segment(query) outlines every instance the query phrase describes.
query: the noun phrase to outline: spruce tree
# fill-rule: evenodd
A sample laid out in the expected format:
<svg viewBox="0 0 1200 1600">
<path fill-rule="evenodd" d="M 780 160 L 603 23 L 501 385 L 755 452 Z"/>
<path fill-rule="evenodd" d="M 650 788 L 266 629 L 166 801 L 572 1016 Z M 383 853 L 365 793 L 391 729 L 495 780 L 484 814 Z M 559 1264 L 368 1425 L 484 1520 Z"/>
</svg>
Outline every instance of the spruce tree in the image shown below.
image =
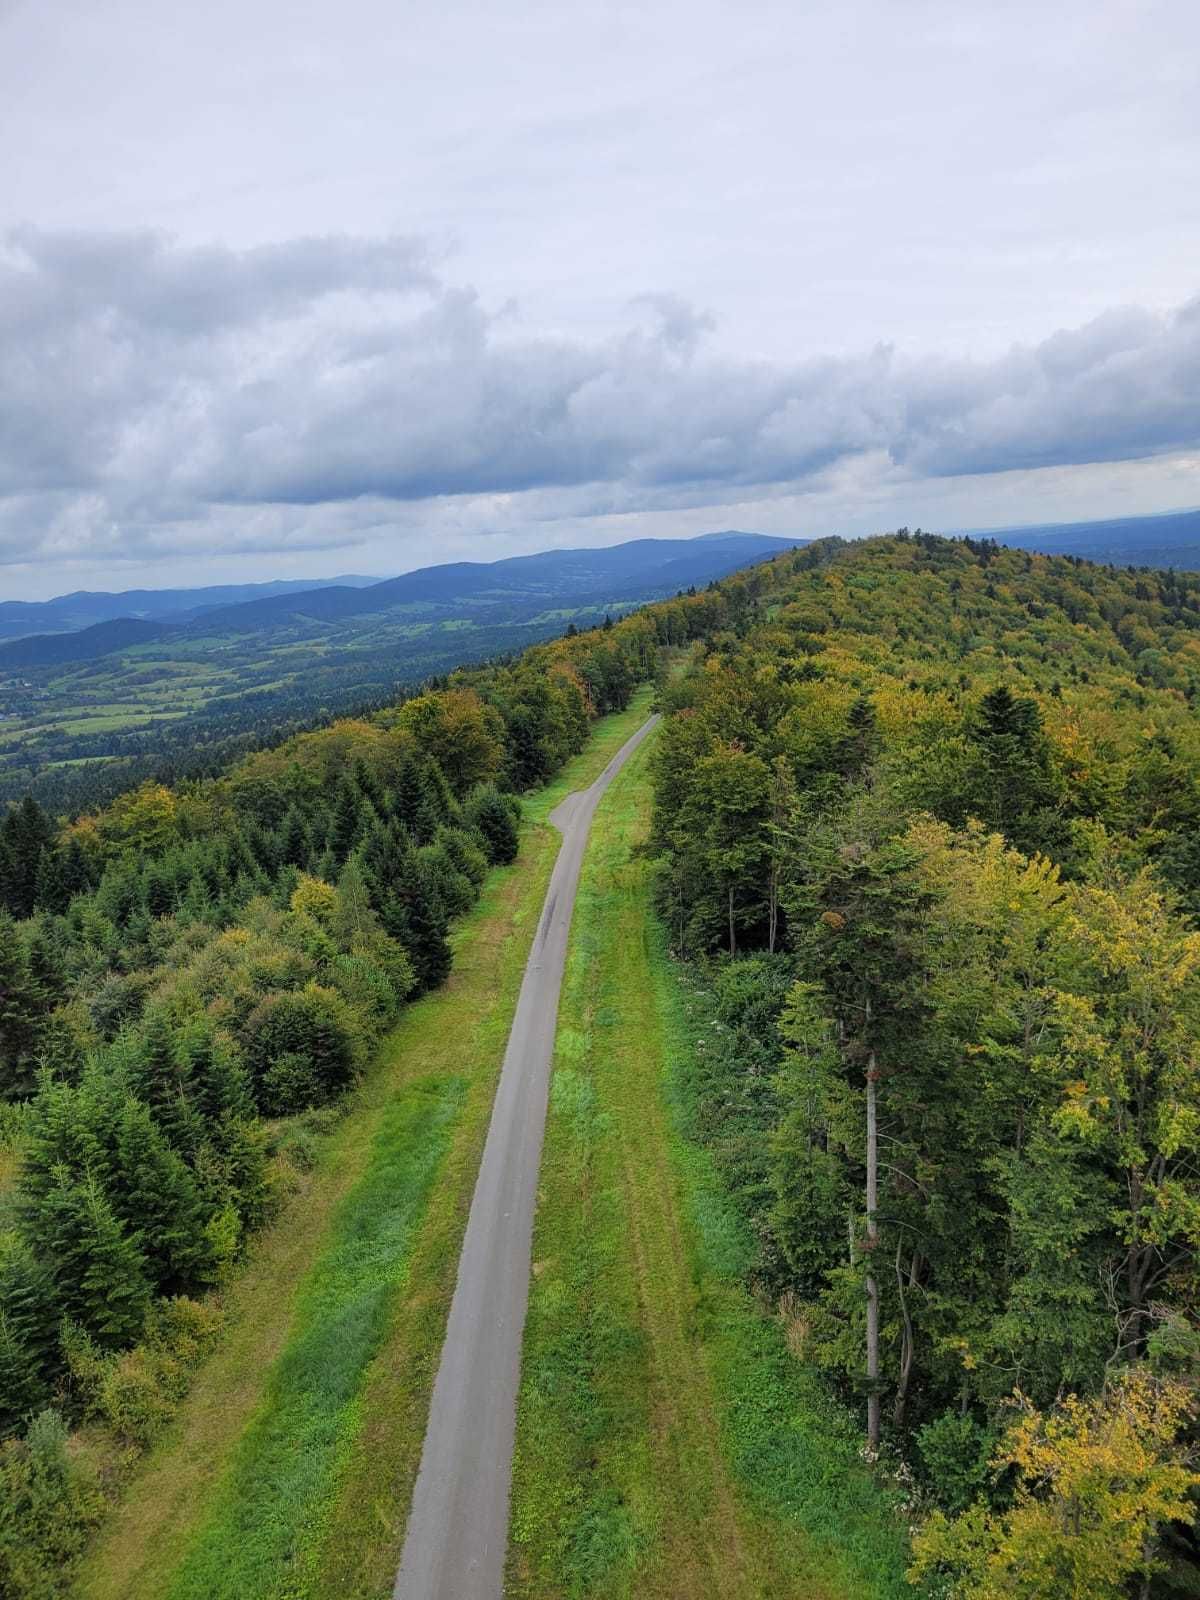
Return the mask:
<svg viewBox="0 0 1200 1600">
<path fill-rule="evenodd" d="M 432 791 L 429 778 L 423 763 L 410 753 L 406 753 L 400 764 L 392 795 L 392 811 L 394 816 L 404 827 L 413 841 L 418 844 L 426 843 L 433 838 L 440 821 L 436 794 Z"/>
<path fill-rule="evenodd" d="M 148 1274 L 160 1294 L 190 1293 L 206 1281 L 211 1269 L 211 1253 L 204 1229 L 204 1215 L 194 1180 L 179 1156 L 172 1150 L 145 1106 L 131 1096 L 125 1103 L 117 1140 L 117 1164 L 112 1193 L 113 1210 L 130 1232 L 137 1231 Z"/>
<path fill-rule="evenodd" d="M 379 909 L 380 920 L 385 932 L 403 947 L 412 961 L 419 992 L 437 987 L 448 975 L 452 962 L 452 952 L 447 939 L 447 921 L 444 908 L 428 869 L 416 851 L 409 848 L 400 855 Z"/>
<path fill-rule="evenodd" d="M 293 805 L 289 809 L 284 818 L 279 839 L 278 853 L 281 864 L 303 869 L 307 866 L 312 854 L 313 846 L 311 835 L 302 813 Z"/>
<path fill-rule="evenodd" d="M 35 1056 L 39 1030 L 39 1018 L 42 1011 L 23 944 L 10 917 L 0 910 L 0 1097 L 12 1099 L 29 1094 L 34 1085 Z"/>
<path fill-rule="evenodd" d="M 54 825 L 31 796 L 27 796 L 20 804 L 12 808 L 0 826 L 0 837 L 4 844 L 5 879 L 0 889 L 11 913 L 18 918 L 25 918 L 32 914 L 36 904 L 36 890 L 42 855 L 51 847 L 55 832 Z"/>
<path fill-rule="evenodd" d="M 59 1363 L 58 1335 L 63 1309 L 52 1274 L 46 1264 L 37 1258 L 24 1238 L 15 1232 L 0 1238 L 0 1314 L 6 1319 L 9 1329 L 32 1359 L 39 1375 L 49 1378 L 55 1376 Z"/>
<path fill-rule="evenodd" d="M 478 830 L 485 842 L 489 859 L 493 864 L 507 864 L 516 858 L 519 845 L 518 821 L 519 803 L 501 795 L 494 785 L 489 784 L 478 787 L 472 794 L 466 808 L 465 818 L 469 825 Z"/>
<path fill-rule="evenodd" d="M 348 777 L 342 777 L 333 796 L 329 849 L 337 863 L 343 863 L 359 838 L 360 816 L 364 801 L 363 795 Z"/>
<path fill-rule="evenodd" d="M 60 1166 L 50 1190 L 33 1220 L 33 1242 L 39 1254 L 51 1264 L 65 1313 L 82 1327 L 103 1349 L 117 1349 L 132 1342 L 140 1332 L 150 1301 L 150 1288 L 140 1247 L 118 1220 L 99 1183 L 90 1175 L 80 1181 Z"/>
<path fill-rule="evenodd" d="M 36 1359 L 13 1328 L 4 1312 L 0 1308 L 0 1438 L 19 1431 L 28 1416 L 48 1399 L 48 1389 L 39 1371 Z"/>
</svg>

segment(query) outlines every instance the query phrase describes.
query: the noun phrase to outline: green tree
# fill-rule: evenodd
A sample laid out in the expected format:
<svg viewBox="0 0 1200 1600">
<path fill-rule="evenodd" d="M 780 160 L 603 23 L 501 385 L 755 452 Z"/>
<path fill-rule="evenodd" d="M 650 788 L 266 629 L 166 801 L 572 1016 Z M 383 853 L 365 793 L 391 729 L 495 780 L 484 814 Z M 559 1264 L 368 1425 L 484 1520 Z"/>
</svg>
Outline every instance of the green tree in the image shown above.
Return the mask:
<svg viewBox="0 0 1200 1600">
<path fill-rule="evenodd" d="M 159 1295 L 190 1294 L 210 1279 L 213 1266 L 209 1241 L 204 1230 L 206 1220 L 197 1187 L 187 1167 L 159 1131 L 148 1109 L 131 1096 L 124 1105 L 116 1139 L 116 1171 L 111 1191 L 113 1209 L 131 1237 L 137 1238 L 144 1260 L 146 1273 Z"/>
<path fill-rule="evenodd" d="M 119 1348 L 132 1342 L 139 1334 L 151 1299 L 144 1258 L 135 1239 L 124 1230 L 95 1177 L 75 1178 L 61 1165 L 40 1205 L 29 1215 L 28 1224 L 37 1253 L 51 1265 L 64 1311 L 104 1349 Z"/>
</svg>

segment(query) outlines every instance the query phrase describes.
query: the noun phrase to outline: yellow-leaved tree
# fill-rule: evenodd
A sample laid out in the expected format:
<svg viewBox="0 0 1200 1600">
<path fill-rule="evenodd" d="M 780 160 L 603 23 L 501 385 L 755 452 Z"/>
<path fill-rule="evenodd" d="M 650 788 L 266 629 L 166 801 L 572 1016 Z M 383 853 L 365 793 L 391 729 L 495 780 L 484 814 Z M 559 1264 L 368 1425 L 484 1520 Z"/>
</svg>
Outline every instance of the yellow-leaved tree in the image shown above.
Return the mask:
<svg viewBox="0 0 1200 1600">
<path fill-rule="evenodd" d="M 1129 1371 L 1095 1399 L 1070 1396 L 1045 1414 L 1024 1403 L 1018 1420 L 1007 1430 L 991 1464 L 997 1471 L 1014 1470 L 1016 1479 L 1012 1509 L 994 1513 L 980 1502 L 955 1519 L 936 1512 L 915 1538 L 911 1581 L 941 1576 L 955 1600 L 1128 1600 L 1131 1582 L 1140 1581 L 1139 1594 L 1148 1597 L 1162 1531 L 1170 1522 L 1190 1520 L 1194 1509 L 1188 1497 L 1200 1484 L 1179 1433 L 1194 1408 L 1192 1392 L 1180 1382 L 1160 1379 L 1141 1368 Z"/>
</svg>

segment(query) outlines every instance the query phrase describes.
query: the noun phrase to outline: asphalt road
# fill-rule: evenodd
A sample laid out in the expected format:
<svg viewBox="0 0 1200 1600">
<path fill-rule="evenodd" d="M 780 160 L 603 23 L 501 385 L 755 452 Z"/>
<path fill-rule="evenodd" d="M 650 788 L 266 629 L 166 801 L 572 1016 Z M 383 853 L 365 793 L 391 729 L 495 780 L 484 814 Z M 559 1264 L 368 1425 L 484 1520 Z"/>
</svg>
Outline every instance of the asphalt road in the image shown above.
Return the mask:
<svg viewBox="0 0 1200 1600">
<path fill-rule="evenodd" d="M 395 1593 L 399 1600 L 499 1600 L 503 1590 L 516 1403 L 531 1259 L 531 1240 L 559 997 L 575 895 L 593 814 L 609 783 L 659 719 L 655 715 L 632 736 L 588 789 L 568 796 L 549 819 L 564 834 L 519 995 L 466 1230 Z"/>
</svg>

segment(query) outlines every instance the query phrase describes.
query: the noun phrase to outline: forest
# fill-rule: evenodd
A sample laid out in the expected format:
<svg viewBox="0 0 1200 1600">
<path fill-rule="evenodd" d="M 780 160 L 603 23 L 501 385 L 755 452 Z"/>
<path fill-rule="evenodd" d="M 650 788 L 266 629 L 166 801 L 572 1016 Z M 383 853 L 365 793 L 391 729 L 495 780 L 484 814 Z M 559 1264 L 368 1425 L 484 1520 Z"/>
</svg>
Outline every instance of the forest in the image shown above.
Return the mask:
<svg viewBox="0 0 1200 1600">
<path fill-rule="evenodd" d="M 1128 571 L 906 533 L 860 545 L 808 552 L 696 652 L 688 672 L 669 687 L 655 782 L 660 905 L 676 950 L 701 968 L 712 1014 L 693 1072 L 692 1132 L 711 1149 L 756 1237 L 755 1285 L 787 1317 L 795 1350 L 825 1371 L 858 1413 L 870 1455 L 912 1481 L 918 1516 L 911 1581 L 954 1597 L 1196 1594 L 1200 1078 L 1200 735 L 1193 709 L 1200 671 L 1200 577 Z"/>
<path fill-rule="evenodd" d="M 0 823 L 0 1146 L 20 1155 L 10 1182 L 0 1166 L 0 1509 L 0 1593 L 34 1597 L 62 1594 L 110 1487 L 71 1443 L 81 1422 L 111 1441 L 111 1478 L 162 1429 L 215 1330 L 212 1301 L 399 1010 L 448 974 L 447 930 L 516 847 L 520 797 L 579 749 L 591 721 L 656 676 L 664 718 L 653 757 L 656 902 L 674 954 L 710 1012 L 688 1067 L 687 1134 L 706 1147 L 755 1242 L 746 1282 L 859 1421 L 867 1457 L 910 1496 L 914 1588 L 945 1597 L 1178 1597 L 1198 1594 L 1200 1138 L 1200 575 L 1128 570 L 906 532 L 856 544 L 828 540 L 508 661 L 457 672 L 406 702 L 283 740 L 210 777 L 138 786 L 96 810 L 53 818 L 27 797 Z"/>
<path fill-rule="evenodd" d="M 163 1429 L 220 1319 L 209 1291 L 227 1281 L 248 1243 L 276 1211 L 322 1130 L 404 1004 L 445 980 L 452 958 L 448 928 L 473 903 L 490 868 L 515 856 L 521 791 L 542 782 L 582 745 L 592 719 L 622 706 L 656 667 L 655 622 L 637 617 L 530 650 L 512 663 L 468 671 L 368 719 L 343 720 L 243 759 L 218 778 L 136 787 L 99 811 L 52 820 L 31 797 L 10 808 L 0 828 L 0 1171 L 0 1569 L 4 1596 L 58 1595 L 129 1461 Z M 68 1430 L 83 1422 L 102 1443 L 83 1460 Z"/>
</svg>

